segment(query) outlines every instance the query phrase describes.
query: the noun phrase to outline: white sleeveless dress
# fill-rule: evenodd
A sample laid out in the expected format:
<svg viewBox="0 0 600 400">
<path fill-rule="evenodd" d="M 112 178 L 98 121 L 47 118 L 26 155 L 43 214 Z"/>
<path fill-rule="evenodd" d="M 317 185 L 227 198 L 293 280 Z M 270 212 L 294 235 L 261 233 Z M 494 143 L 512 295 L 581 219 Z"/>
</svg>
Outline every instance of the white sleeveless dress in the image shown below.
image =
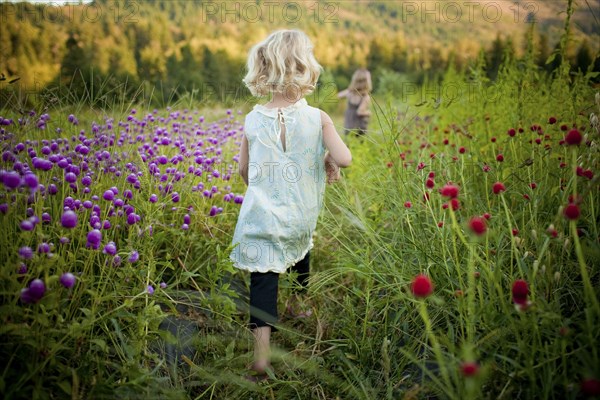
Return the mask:
<svg viewBox="0 0 600 400">
<path fill-rule="evenodd" d="M 273 109 L 258 105 L 246 116 L 244 131 L 248 141 L 249 162 L 248 177 L 248 187 L 240 211 L 232 242 L 235 247 L 230 255 L 235 267 L 253 272 L 271 272 L 282 273 L 302 259 L 313 246 L 312 236 L 323 202 L 326 175 L 324 165 L 324 149 L 320 109 L 309 106 L 304 98 L 289 107 Z M 285 125 L 285 151 L 281 141 L 281 122 Z"/>
</svg>

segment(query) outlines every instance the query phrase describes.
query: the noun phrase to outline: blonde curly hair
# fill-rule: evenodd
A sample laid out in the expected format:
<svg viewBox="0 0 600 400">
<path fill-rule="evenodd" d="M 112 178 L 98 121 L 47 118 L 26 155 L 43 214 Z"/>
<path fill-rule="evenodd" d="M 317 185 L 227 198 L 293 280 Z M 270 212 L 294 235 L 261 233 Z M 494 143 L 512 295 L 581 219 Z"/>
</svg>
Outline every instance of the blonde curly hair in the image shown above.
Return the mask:
<svg viewBox="0 0 600 400">
<path fill-rule="evenodd" d="M 272 33 L 263 41 L 255 45 L 249 52 L 247 63 L 247 73 L 243 81 L 254 97 L 262 97 L 272 92 L 281 93 L 286 93 L 291 89 L 295 92 L 305 96 L 314 90 L 322 68 L 313 55 L 313 46 L 307 35 L 299 30 L 280 30 Z"/>
</svg>

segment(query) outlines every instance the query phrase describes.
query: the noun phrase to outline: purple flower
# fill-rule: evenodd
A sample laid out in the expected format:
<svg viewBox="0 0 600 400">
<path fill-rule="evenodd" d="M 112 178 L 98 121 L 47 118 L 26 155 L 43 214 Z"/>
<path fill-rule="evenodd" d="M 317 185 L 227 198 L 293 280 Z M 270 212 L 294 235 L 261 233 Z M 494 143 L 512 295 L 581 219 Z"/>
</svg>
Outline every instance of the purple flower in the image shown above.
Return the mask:
<svg viewBox="0 0 600 400">
<path fill-rule="evenodd" d="M 64 237 L 64 236 L 60 238 L 59 241 L 62 244 L 66 244 L 70 243 L 70 239 L 66 237 Z"/>
<path fill-rule="evenodd" d="M 23 303 L 26 304 L 34 303 L 36 301 L 34 297 L 31 294 L 29 288 L 22 288 L 20 294 L 20 298 Z"/>
<path fill-rule="evenodd" d="M 154 289 L 152 285 L 148 285 L 147 288 L 147 290 L 148 294 L 152 295 L 154 293 Z"/>
<path fill-rule="evenodd" d="M 160 286 L 161 289 L 165 289 L 167 286 L 168 285 L 164 282 L 162 282 L 161 281 Z"/>
<path fill-rule="evenodd" d="M 34 300 L 36 302 L 38 301 L 44 296 L 46 289 L 44 282 L 40 279 L 35 279 L 30 283 L 29 288 L 29 294 Z"/>
<path fill-rule="evenodd" d="M 21 182 L 21 179 L 20 174 L 14 171 L 10 171 L 8 172 L 2 172 L 1 174 L 1 178 L 3 185 L 9 189 L 15 189 L 19 186 Z"/>
<path fill-rule="evenodd" d="M 28 269 L 26 264 L 24 263 L 20 263 L 17 273 L 22 275 L 27 273 Z"/>
<path fill-rule="evenodd" d="M 26 246 L 24 246 L 20 248 L 18 252 L 19 256 L 24 259 L 31 259 L 33 256 L 33 251 L 30 247 Z"/>
<path fill-rule="evenodd" d="M 61 274 L 60 281 L 61 285 L 66 288 L 71 288 L 74 286 L 76 278 L 75 277 L 72 273 L 68 272 Z"/>
<path fill-rule="evenodd" d="M 38 189 L 39 184 L 38 179 L 36 175 L 32 173 L 28 173 L 24 175 L 23 179 L 23 183 L 27 186 L 32 190 L 34 191 Z"/>
<path fill-rule="evenodd" d="M 243 196 L 240 196 L 238 195 L 234 197 L 234 203 L 237 204 L 242 204 L 243 202 Z"/>
<path fill-rule="evenodd" d="M 65 181 L 71 183 L 73 183 L 77 181 L 77 176 L 72 172 L 67 172 L 65 175 Z"/>
<path fill-rule="evenodd" d="M 7 203 L 3 203 L 1 204 L 0 205 L 0 213 L 5 214 L 8 212 L 8 205 Z"/>
<path fill-rule="evenodd" d="M 183 225 L 182 223 L 181 229 L 185 231 L 189 230 L 189 225 L 185 223 Z"/>
<path fill-rule="evenodd" d="M 121 256 L 117 255 L 116 254 L 113 258 L 113 266 L 120 266 L 122 262 L 122 260 Z"/>
<path fill-rule="evenodd" d="M 78 217 L 76 213 L 75 212 L 71 210 L 66 210 L 61 217 L 61 222 L 62 226 L 66 228 L 71 229 L 77 226 L 78 221 Z"/>
<path fill-rule="evenodd" d="M 126 179 L 127 182 L 132 184 L 136 182 L 137 180 L 137 175 L 133 174 L 129 174 Z"/>
<path fill-rule="evenodd" d="M 149 199 L 150 202 L 152 203 L 156 203 L 158 198 L 156 194 L 152 194 Z"/>
<path fill-rule="evenodd" d="M 35 157 L 37 158 L 33 158 L 32 163 L 32 164 L 35 169 L 39 169 L 44 171 L 48 171 L 51 170 L 54 165 L 51 161 L 45 159 L 39 158 Z"/>
<path fill-rule="evenodd" d="M 99 249 L 100 243 L 102 239 L 102 235 L 101 231 L 97 229 L 94 229 L 88 233 L 87 236 L 87 240 L 86 247 L 90 247 L 95 250 Z"/>
<path fill-rule="evenodd" d="M 108 201 L 112 201 L 114 198 L 115 194 L 112 190 L 108 189 L 110 190 L 106 190 L 103 195 L 103 198 Z"/>
<path fill-rule="evenodd" d="M 131 213 L 127 215 L 127 224 L 129 225 L 133 225 L 137 222 L 138 218 L 138 217 L 135 213 Z"/>
<path fill-rule="evenodd" d="M 35 226 L 31 220 L 28 219 L 21 222 L 20 225 L 21 230 L 26 231 L 32 231 L 35 227 Z"/>
<path fill-rule="evenodd" d="M 103 252 L 105 254 L 111 255 L 113 256 L 115 255 L 117 251 L 115 243 L 111 241 L 104 247 Z"/>
<path fill-rule="evenodd" d="M 218 210 L 219 209 L 215 206 L 212 206 L 209 213 L 210 216 L 213 217 L 217 214 Z"/>
<path fill-rule="evenodd" d="M 49 253 L 50 249 L 50 247 L 48 243 L 41 243 L 38 247 L 38 253 L 43 254 Z"/>
<path fill-rule="evenodd" d="M 180 198 L 179 194 L 177 192 L 173 192 L 172 195 L 172 201 L 175 203 L 179 202 Z"/>
<path fill-rule="evenodd" d="M 185 214 L 184 217 L 184 222 L 185 224 L 189 224 L 191 219 L 189 214 Z"/>
<path fill-rule="evenodd" d="M 130 263 L 134 263 L 138 261 L 139 259 L 139 253 L 135 250 L 133 250 L 130 255 L 128 259 L 128 260 Z"/>
<path fill-rule="evenodd" d="M 43 224 L 47 224 L 51 222 L 51 217 L 49 213 L 45 212 L 42 215 L 42 222 Z"/>
</svg>

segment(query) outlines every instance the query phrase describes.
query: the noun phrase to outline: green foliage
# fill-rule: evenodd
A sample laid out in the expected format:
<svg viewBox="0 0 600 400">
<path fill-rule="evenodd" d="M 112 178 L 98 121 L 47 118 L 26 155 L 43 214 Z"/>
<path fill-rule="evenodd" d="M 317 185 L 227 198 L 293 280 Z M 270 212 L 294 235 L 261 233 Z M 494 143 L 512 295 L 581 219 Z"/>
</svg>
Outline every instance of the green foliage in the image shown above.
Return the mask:
<svg viewBox="0 0 600 400">
<path fill-rule="evenodd" d="M 247 50 L 270 31 L 285 26 L 304 30 L 313 38 L 317 58 L 332 74 L 337 86 L 343 88 L 356 67 L 367 67 L 372 70 L 375 88 L 379 90 L 380 77 L 388 70 L 413 76 L 417 82 L 433 78 L 444 71 L 452 59 L 458 69 L 467 68 L 477 58 L 480 48 L 487 52 L 489 77 L 495 78 L 501 61 L 511 42 L 533 27 L 541 49 L 537 63 L 545 67 L 552 45 L 558 41 L 555 15 L 564 5 L 539 3 L 534 23 L 516 25 L 513 14 L 527 5 L 501 4 L 505 20 L 497 24 L 487 22 L 477 10 L 474 20 L 452 23 L 430 22 L 446 14 L 439 10 L 437 16 L 427 15 L 422 3 L 415 14 L 409 13 L 410 4 L 382 2 L 298 3 L 302 17 L 293 24 L 279 6 L 272 8 L 266 3 L 257 3 L 262 17 L 259 24 L 251 19 L 245 2 L 235 4 L 224 14 L 225 3 L 145 1 L 137 2 L 118 0 L 66 5 L 1 2 L 0 10 L 3 20 L 0 30 L 3 49 L 0 71 L 10 78 L 20 77 L 19 88 L 21 93 L 38 94 L 45 88 L 57 93 L 63 103 L 77 104 L 85 100 L 96 106 L 99 97 L 105 97 L 104 103 L 120 102 L 139 90 L 144 102 L 162 108 L 184 97 L 206 102 L 233 104 L 247 98 L 248 93 L 241 83 Z M 577 28 L 571 28 L 570 40 L 578 46 L 564 52 L 575 72 L 579 69 L 586 71 L 598 54 L 597 33 L 586 26 L 596 26 L 594 10 L 581 6 L 572 14 Z M 13 100 L 14 89 L 0 84 L 0 98 Z M 515 56 L 522 57 L 522 50 L 513 45 Z M 548 70 L 557 69 L 558 63 L 549 63 Z M 510 24 L 511 36 L 506 36 L 506 24 Z M 119 85 L 125 80 L 129 83 L 126 89 Z M 28 105 L 39 105 L 33 99 Z"/>
</svg>

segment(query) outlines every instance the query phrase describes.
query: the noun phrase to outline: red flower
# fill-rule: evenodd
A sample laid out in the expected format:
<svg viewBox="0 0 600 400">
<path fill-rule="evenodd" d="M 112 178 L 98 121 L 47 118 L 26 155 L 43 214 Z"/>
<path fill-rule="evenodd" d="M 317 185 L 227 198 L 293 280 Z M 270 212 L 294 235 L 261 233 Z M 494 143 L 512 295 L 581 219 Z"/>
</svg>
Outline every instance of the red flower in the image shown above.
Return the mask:
<svg viewBox="0 0 600 400">
<path fill-rule="evenodd" d="M 570 145 L 579 145 L 581 142 L 583 138 L 580 132 L 576 129 L 571 129 L 566 135 L 564 139 L 567 144 Z"/>
<path fill-rule="evenodd" d="M 515 228 L 513 229 L 512 230 L 512 234 L 513 236 L 517 236 L 519 234 L 519 230 Z"/>
<path fill-rule="evenodd" d="M 429 178 L 433 179 L 435 177 L 435 173 L 436 172 L 433 171 L 429 172 L 428 177 Z"/>
<path fill-rule="evenodd" d="M 466 148 L 464 147 L 460 147 L 459 149 L 459 153 L 462 154 L 464 154 L 466 152 Z"/>
<path fill-rule="evenodd" d="M 477 235 L 481 235 L 485 234 L 486 230 L 487 230 L 486 221 L 484 218 L 480 217 L 472 217 L 470 221 L 469 222 L 469 226 L 471 230 L 471 231 Z"/>
<path fill-rule="evenodd" d="M 499 162 L 503 162 L 504 161 L 504 157 L 503 154 L 499 154 L 496 156 L 496 160 Z"/>
<path fill-rule="evenodd" d="M 492 143 L 495 143 L 497 139 L 495 138 L 497 137 L 492 137 L 491 140 Z"/>
<path fill-rule="evenodd" d="M 535 189 L 537 188 L 537 184 L 535 182 L 531 182 L 533 183 L 529 183 L 531 184 L 529 185 L 531 189 Z"/>
<path fill-rule="evenodd" d="M 556 123 L 557 121 L 558 120 L 554 117 L 550 117 L 548 121 L 548 123 L 552 125 Z"/>
<path fill-rule="evenodd" d="M 492 216 L 488 213 L 484 213 L 483 216 L 486 220 L 489 220 L 491 217 Z"/>
<path fill-rule="evenodd" d="M 559 330 L 559 335 L 563 337 L 565 337 L 569 335 L 570 331 L 568 327 L 564 326 L 561 326 Z"/>
<path fill-rule="evenodd" d="M 406 201 L 404 204 L 405 209 L 406 208 L 410 208 L 412 207 L 412 203 L 410 201 Z"/>
<path fill-rule="evenodd" d="M 392 162 L 388 162 L 387 165 L 388 169 L 389 168 L 393 167 L 393 163 Z"/>
<path fill-rule="evenodd" d="M 501 192 L 505 191 L 505 187 L 503 183 L 499 182 L 495 182 L 497 183 L 494 183 L 492 188 L 494 194 L 498 194 Z"/>
<path fill-rule="evenodd" d="M 460 368 L 461 374 L 466 377 L 471 377 L 477 375 L 479 371 L 480 367 L 478 363 L 473 361 L 469 361 L 471 362 L 465 362 L 461 363 Z"/>
<path fill-rule="evenodd" d="M 458 211 L 456 210 L 460 209 L 460 203 L 458 199 L 454 198 L 450 200 L 450 205 L 453 211 Z"/>
<path fill-rule="evenodd" d="M 566 218 L 570 220 L 577 220 L 580 215 L 580 211 L 579 206 L 573 203 L 569 203 L 564 209 L 563 213 Z"/>
<path fill-rule="evenodd" d="M 484 165 L 482 168 L 484 172 L 489 172 L 491 169 L 492 168 L 488 165 Z"/>
<path fill-rule="evenodd" d="M 564 124 L 563 125 L 562 124 L 560 128 L 561 130 L 562 131 L 566 131 L 568 130 L 568 126 Z"/>
<path fill-rule="evenodd" d="M 512 128 L 507 131 L 509 132 L 507 132 L 510 137 L 514 137 L 516 134 L 516 130 L 513 128 Z"/>
<path fill-rule="evenodd" d="M 438 222 L 437 226 L 440 228 L 442 228 L 444 224 L 444 223 L 445 222 L 442 221 Z"/>
<path fill-rule="evenodd" d="M 523 306 L 527 304 L 527 299 L 529 291 L 527 282 L 523 280 L 517 280 L 513 283 L 512 290 L 512 298 L 514 303 Z"/>
<path fill-rule="evenodd" d="M 435 183 L 433 179 L 429 178 L 428 178 L 426 182 L 426 187 L 430 189 L 432 189 L 435 185 Z"/>
<path fill-rule="evenodd" d="M 598 396 L 600 395 L 600 380 L 593 378 L 587 378 L 582 381 L 580 385 L 581 391 L 584 395 L 591 397 Z"/>
<path fill-rule="evenodd" d="M 452 199 L 458 197 L 459 192 L 459 188 L 456 186 L 451 184 L 447 184 L 441 189 L 440 190 L 441 195 Z"/>
<path fill-rule="evenodd" d="M 427 276 L 423 274 L 418 274 L 413 280 L 411 284 L 411 291 L 415 297 L 423 298 L 428 296 L 433 293 L 433 285 L 431 281 Z"/>
</svg>

